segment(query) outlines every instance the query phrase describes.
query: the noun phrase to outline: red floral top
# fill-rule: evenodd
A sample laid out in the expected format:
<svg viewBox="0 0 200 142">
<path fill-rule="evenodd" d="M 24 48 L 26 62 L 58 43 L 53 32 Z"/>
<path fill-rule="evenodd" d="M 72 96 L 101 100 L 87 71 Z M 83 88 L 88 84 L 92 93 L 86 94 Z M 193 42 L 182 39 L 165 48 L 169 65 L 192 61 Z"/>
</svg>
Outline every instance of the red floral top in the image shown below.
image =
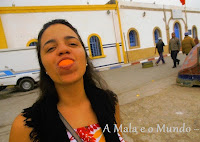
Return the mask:
<svg viewBox="0 0 200 142">
<path fill-rule="evenodd" d="M 102 130 L 99 124 L 93 124 L 88 126 L 75 129 L 76 132 L 79 136 L 84 142 L 106 142 L 105 139 L 104 134 L 103 136 Z M 70 140 L 70 142 L 77 142 L 71 134 L 71 133 L 67 131 L 67 134 Z M 118 134 L 119 138 L 121 142 L 125 142 L 122 137 L 121 137 L 119 133 Z"/>
</svg>

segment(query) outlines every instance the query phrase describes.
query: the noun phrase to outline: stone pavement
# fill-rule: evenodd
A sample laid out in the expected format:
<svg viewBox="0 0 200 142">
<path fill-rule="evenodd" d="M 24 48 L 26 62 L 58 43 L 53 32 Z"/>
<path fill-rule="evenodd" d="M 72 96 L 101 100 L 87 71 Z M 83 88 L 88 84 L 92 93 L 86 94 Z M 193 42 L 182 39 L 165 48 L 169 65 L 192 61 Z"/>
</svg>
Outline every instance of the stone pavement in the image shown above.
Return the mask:
<svg viewBox="0 0 200 142">
<path fill-rule="evenodd" d="M 164 65 L 160 64 L 151 68 L 142 69 L 141 65 L 133 66 L 126 68 L 107 71 L 102 73 L 106 80 L 109 84 L 112 89 L 118 94 L 120 106 L 120 110 L 122 123 L 122 128 L 123 136 L 126 141 L 130 142 L 134 141 L 135 142 L 199 142 L 200 140 L 200 87 L 193 87 L 189 88 L 176 85 L 176 80 L 177 74 L 183 61 L 185 56 L 179 53 L 179 57 L 181 60 L 181 64 L 176 68 L 172 70 L 172 62 L 170 57 L 165 58 L 166 62 Z"/>
<path fill-rule="evenodd" d="M 185 56 L 181 54 L 177 55 L 181 60 L 181 64 L 176 68 L 172 70 L 172 61 L 170 57 L 165 58 L 167 64 L 158 64 L 160 65 L 149 68 L 142 68 L 141 64 L 134 65 L 117 69 L 110 70 L 99 72 L 107 82 L 110 88 L 118 95 L 120 107 L 121 118 L 123 135 L 124 139 L 128 142 L 196 142 L 200 141 L 200 118 L 200 87 L 191 87 L 191 88 L 176 86 L 176 77 Z M 0 92 L 0 142 L 8 142 L 9 133 L 12 122 L 17 114 L 19 114 L 23 108 L 27 107 L 35 101 L 38 95 L 38 88 L 29 92 L 24 93 L 20 92 Z"/>
<path fill-rule="evenodd" d="M 28 107 L 33 104 L 33 103 L 36 99 L 38 96 L 38 89 L 35 89 L 31 91 L 27 92 L 20 92 L 12 91 L 13 89 L 11 88 L 7 90 L 9 91 L 4 91 L 0 92 L 0 130 L 0 142 L 8 142 L 9 138 L 10 128 L 11 130 L 11 125 L 14 119 L 23 109 Z"/>
</svg>

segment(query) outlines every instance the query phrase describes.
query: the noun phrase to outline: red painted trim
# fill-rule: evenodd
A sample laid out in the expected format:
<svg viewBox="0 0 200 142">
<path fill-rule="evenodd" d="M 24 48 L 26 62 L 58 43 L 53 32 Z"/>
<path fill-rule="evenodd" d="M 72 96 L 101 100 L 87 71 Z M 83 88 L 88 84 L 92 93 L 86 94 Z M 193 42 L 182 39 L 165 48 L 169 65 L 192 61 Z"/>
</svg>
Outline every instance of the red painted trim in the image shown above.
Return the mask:
<svg viewBox="0 0 200 142">
<path fill-rule="evenodd" d="M 155 58 L 152 58 L 148 59 L 148 61 L 152 61 L 156 59 Z"/>
<path fill-rule="evenodd" d="M 138 62 L 134 62 L 130 64 L 133 65 L 134 65 L 142 63 L 140 62 L 142 61 Z M 148 58 L 150 59 L 146 59 L 149 61 L 157 60 L 154 58 Z M 167 53 L 166 55 L 163 55 L 163 57 L 168 57 Z"/>
<path fill-rule="evenodd" d="M 141 64 L 139 63 L 141 62 L 133 62 L 135 63 L 131 63 L 131 65 Z"/>
</svg>

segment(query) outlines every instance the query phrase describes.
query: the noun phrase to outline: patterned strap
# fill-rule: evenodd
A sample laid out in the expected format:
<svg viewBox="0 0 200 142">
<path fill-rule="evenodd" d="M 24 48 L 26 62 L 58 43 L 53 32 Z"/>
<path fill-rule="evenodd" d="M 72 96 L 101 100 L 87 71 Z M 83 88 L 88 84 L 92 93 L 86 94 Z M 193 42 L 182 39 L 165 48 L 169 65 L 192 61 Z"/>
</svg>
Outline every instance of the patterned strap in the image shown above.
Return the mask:
<svg viewBox="0 0 200 142">
<path fill-rule="evenodd" d="M 58 110 L 58 113 L 60 118 L 64 124 L 66 128 L 72 135 L 76 140 L 78 142 L 83 142 L 81 139 L 74 130 L 64 117 L 62 115 Z"/>
</svg>

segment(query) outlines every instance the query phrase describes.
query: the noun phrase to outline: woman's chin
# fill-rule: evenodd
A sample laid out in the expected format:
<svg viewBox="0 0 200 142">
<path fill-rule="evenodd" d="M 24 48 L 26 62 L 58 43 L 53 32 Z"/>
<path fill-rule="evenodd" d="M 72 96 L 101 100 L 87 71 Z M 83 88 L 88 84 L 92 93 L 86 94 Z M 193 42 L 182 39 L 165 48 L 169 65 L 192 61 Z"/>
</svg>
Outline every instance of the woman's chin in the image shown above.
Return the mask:
<svg viewBox="0 0 200 142">
<path fill-rule="evenodd" d="M 81 76 L 82 77 L 78 76 L 74 76 L 76 75 L 70 76 L 71 75 L 66 75 L 61 77 L 60 77 L 59 81 L 57 81 L 54 83 L 61 85 L 67 85 L 74 84 L 78 82 L 82 82 L 83 81 L 83 77 Z"/>
</svg>

